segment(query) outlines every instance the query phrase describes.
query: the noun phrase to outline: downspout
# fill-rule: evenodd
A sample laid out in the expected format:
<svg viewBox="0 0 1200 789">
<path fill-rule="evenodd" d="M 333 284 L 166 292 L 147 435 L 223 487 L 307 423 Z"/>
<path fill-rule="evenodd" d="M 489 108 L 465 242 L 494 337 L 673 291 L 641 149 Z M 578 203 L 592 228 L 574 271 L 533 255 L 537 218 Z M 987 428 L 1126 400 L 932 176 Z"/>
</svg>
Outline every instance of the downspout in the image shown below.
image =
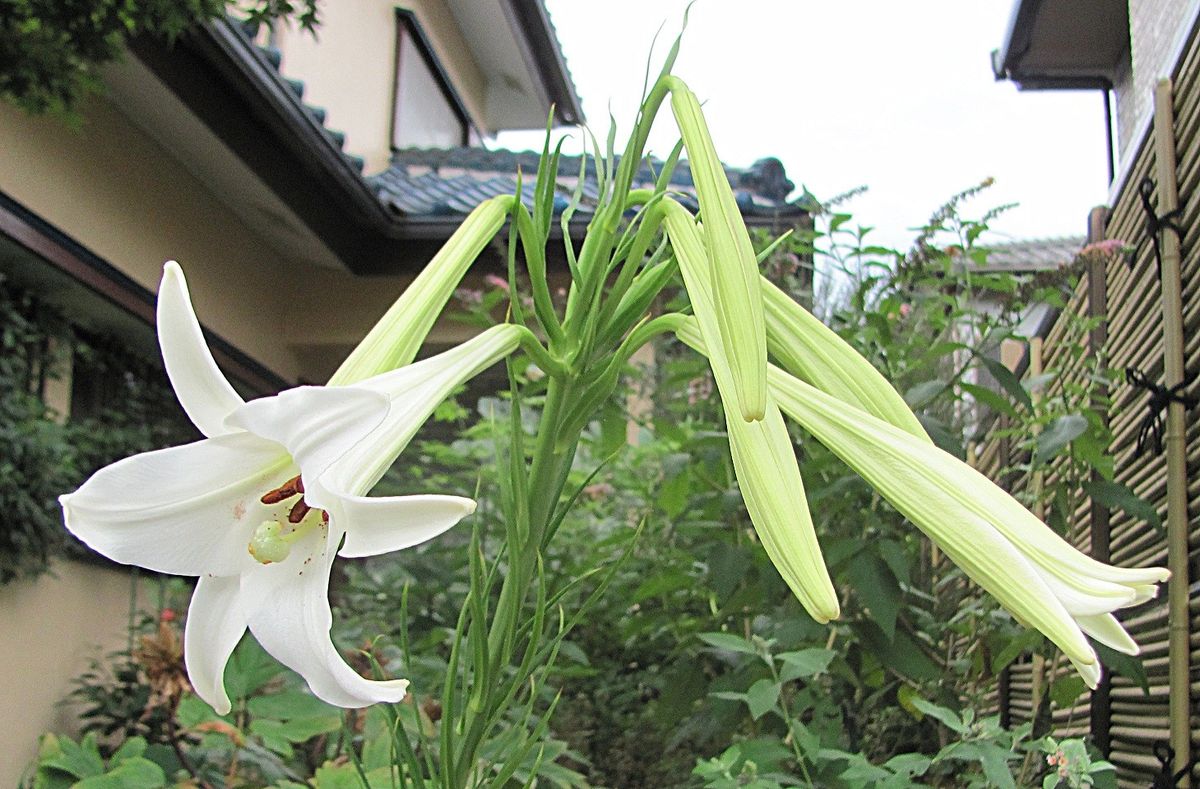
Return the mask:
<svg viewBox="0 0 1200 789">
<path fill-rule="evenodd" d="M 1108 185 L 1111 186 L 1115 179 L 1115 155 L 1112 110 L 1112 85 L 1106 85 L 1102 90 L 1104 105 L 1107 162 Z"/>
<path fill-rule="evenodd" d="M 1190 666 L 1188 592 L 1188 507 L 1184 404 L 1173 399 L 1168 406 L 1165 435 L 1165 448 L 1167 456 L 1167 521 L 1168 567 L 1171 573 L 1168 588 L 1169 734 L 1174 756 L 1173 771 L 1184 771 L 1190 763 Z M 1169 389 L 1180 385 L 1184 378 L 1183 324 L 1181 283 L 1180 238 L 1176 232 L 1163 230 L 1161 242 L 1161 266 L 1164 356 L 1164 386 Z M 1169 78 L 1157 81 L 1154 93 L 1154 128 L 1158 186 L 1158 215 L 1167 215 L 1178 209 L 1178 193 L 1172 83 Z M 1178 786 L 1191 787 L 1190 777 L 1185 773 Z"/>
</svg>

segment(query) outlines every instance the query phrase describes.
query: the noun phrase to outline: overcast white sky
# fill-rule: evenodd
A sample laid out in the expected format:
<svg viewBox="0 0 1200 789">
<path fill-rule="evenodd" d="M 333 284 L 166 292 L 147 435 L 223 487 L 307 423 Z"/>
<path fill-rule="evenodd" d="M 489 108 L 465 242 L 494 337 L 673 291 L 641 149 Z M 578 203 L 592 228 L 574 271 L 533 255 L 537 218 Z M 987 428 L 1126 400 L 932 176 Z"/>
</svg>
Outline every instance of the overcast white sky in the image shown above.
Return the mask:
<svg viewBox="0 0 1200 789">
<path fill-rule="evenodd" d="M 689 83 L 702 102 L 720 156 L 730 165 L 745 166 L 764 156 L 781 158 L 790 179 L 823 198 L 866 184 L 871 190 L 848 205 L 859 221 L 877 227 L 875 241 L 905 248 L 912 232 L 946 197 L 991 175 L 997 183 L 978 203 L 978 213 L 1000 203 L 1019 202 L 1020 206 L 995 222 L 993 241 L 1084 233 L 1088 209 L 1107 200 L 1107 179 L 1102 98 L 1100 92 L 1018 92 L 1011 82 L 994 82 L 988 54 L 1002 43 L 1014 0 L 699 0 L 693 7 L 675 73 Z M 641 90 L 647 55 L 656 29 L 665 22 L 654 64 L 658 66 L 682 19 L 685 0 L 546 0 L 591 127 L 602 137 L 607 132 L 609 106 L 617 120 L 619 144 L 627 133 Z M 667 110 L 652 134 L 651 149 L 662 156 L 669 152 L 678 134 Z M 540 148 L 541 135 L 504 133 L 495 144 L 515 149 Z"/>
</svg>

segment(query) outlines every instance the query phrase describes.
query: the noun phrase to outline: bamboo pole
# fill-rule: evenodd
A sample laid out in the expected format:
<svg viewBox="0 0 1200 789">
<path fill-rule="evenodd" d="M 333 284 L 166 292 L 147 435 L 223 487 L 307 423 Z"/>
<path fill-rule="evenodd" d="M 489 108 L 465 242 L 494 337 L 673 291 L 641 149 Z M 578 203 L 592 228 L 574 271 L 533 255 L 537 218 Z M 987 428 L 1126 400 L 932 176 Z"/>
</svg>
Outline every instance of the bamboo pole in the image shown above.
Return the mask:
<svg viewBox="0 0 1200 789">
<path fill-rule="evenodd" d="M 1037 714 L 1049 679 L 1046 675 L 1046 659 L 1041 655 L 1035 653 L 1032 657 L 1031 676 L 1031 694 L 1033 723 L 1037 731 Z M 1045 521 L 1045 509 L 1043 501 L 1044 471 L 1040 467 L 1033 472 L 1030 484 L 1032 491 L 1032 512 L 1040 520 Z M 1031 379 L 1043 374 L 1043 338 L 1036 336 L 1030 339 L 1028 349 L 1029 356 L 1028 375 Z M 1031 395 L 1035 408 L 1035 416 L 1042 399 L 1041 390 L 1034 390 Z M 1034 431 L 1035 437 L 1040 431 L 1035 424 Z"/>
<path fill-rule="evenodd" d="M 1165 451 L 1167 455 L 1167 518 L 1168 564 L 1171 575 L 1168 587 L 1169 673 L 1169 720 L 1170 744 L 1174 751 L 1174 771 L 1183 770 L 1190 761 L 1190 720 L 1189 655 L 1187 481 L 1185 431 L 1185 410 L 1182 403 L 1172 401 L 1168 406 L 1165 434 Z M 1164 353 L 1164 387 L 1178 386 L 1184 378 L 1180 240 L 1175 232 L 1166 229 L 1161 234 L 1162 265 L 1161 269 Z M 1174 135 L 1173 89 L 1171 79 L 1160 79 L 1156 85 L 1154 95 L 1154 124 L 1158 190 L 1158 212 L 1161 217 L 1178 208 L 1177 168 Z M 1186 775 L 1178 786 L 1191 787 L 1191 781 Z"/>
<path fill-rule="evenodd" d="M 1088 315 L 1095 323 L 1089 333 L 1088 344 L 1090 355 L 1107 364 L 1106 346 L 1107 342 L 1107 270 L 1109 261 L 1106 256 L 1095 256 L 1089 263 L 1086 274 Z M 1091 697 L 1089 711 L 1089 727 L 1092 738 L 1105 759 L 1111 753 L 1111 677 L 1106 671 Z M 1106 563 L 1111 562 L 1111 540 L 1110 513 L 1107 507 L 1094 500 L 1089 503 L 1088 525 L 1092 557 Z M 1105 207 L 1096 207 L 1089 214 L 1087 239 L 1089 243 L 1101 242 L 1105 236 L 1108 213 Z M 1105 401 L 1109 394 L 1107 385 L 1099 385 L 1096 396 Z M 1100 482 L 1104 479 L 1098 469 L 1092 469 L 1091 477 L 1092 482 Z M 1106 413 L 1103 418 L 1107 427 L 1109 419 Z"/>
</svg>

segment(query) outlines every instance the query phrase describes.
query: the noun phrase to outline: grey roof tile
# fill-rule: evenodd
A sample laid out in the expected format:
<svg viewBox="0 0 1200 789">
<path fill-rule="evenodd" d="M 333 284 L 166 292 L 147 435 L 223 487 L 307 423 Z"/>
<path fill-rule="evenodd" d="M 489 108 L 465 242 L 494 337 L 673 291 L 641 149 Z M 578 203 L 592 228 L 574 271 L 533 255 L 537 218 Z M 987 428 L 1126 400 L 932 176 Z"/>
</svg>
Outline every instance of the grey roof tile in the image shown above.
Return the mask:
<svg viewBox="0 0 1200 789">
<path fill-rule="evenodd" d="M 1040 271 L 1061 268 L 1072 263 L 1086 242 L 1083 236 L 1066 236 L 1037 239 L 1029 239 L 988 246 L 989 252 L 986 265 L 988 269 L 1011 271 Z"/>
<path fill-rule="evenodd" d="M 386 171 L 368 178 L 382 200 L 395 211 L 406 216 L 466 214 L 480 201 L 495 196 L 515 193 L 517 172 L 522 172 L 523 202 L 532 208 L 531 186 L 537 170 L 540 155 L 527 151 L 458 147 L 451 148 L 404 149 L 394 152 L 391 165 Z M 778 159 L 763 159 L 744 169 L 726 167 L 726 174 L 734 190 L 737 203 L 744 215 L 766 217 L 799 215 L 805 211 L 801 204 L 788 202 L 787 197 L 794 188 Z M 558 188 L 555 195 L 555 215 L 565 210 L 577 186 L 582 158 L 576 156 L 565 156 L 560 160 Z M 600 199 L 595 161 L 589 158 L 583 164 L 584 180 L 578 214 L 585 216 Z M 691 209 L 696 207 L 695 186 L 687 160 L 681 161 L 672 175 L 670 186 Z M 635 187 L 652 187 L 663 162 L 656 160 L 640 167 L 634 178 Z"/>
</svg>

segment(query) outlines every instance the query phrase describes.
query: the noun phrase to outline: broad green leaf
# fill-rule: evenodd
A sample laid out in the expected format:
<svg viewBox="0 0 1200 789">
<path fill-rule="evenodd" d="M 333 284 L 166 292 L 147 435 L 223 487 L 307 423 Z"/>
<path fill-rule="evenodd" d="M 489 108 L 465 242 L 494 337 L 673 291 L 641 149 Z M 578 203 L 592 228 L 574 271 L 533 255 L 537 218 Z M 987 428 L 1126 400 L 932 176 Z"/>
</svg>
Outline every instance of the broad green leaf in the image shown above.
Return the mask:
<svg viewBox="0 0 1200 789">
<path fill-rule="evenodd" d="M 959 388 L 976 402 L 987 407 L 994 412 L 1014 417 L 1018 416 L 1017 412 L 1010 401 L 994 391 L 985 387 L 960 381 Z"/>
<path fill-rule="evenodd" d="M 231 700 L 248 697 L 285 670 L 259 646 L 254 638 L 243 638 L 234 652 L 226 666 L 224 677 L 227 692 Z"/>
<path fill-rule="evenodd" d="M 911 704 L 925 714 L 938 720 L 952 730 L 959 734 L 965 734 L 968 728 L 954 711 L 931 702 L 919 696 L 912 696 L 910 700 Z"/>
<path fill-rule="evenodd" d="M 997 360 L 981 357 L 981 361 L 998 384 L 1018 403 L 1022 405 L 1029 411 L 1033 410 L 1032 401 L 1028 391 L 1023 387 L 1020 379 L 1002 363 Z"/>
<path fill-rule="evenodd" d="M 1127 655 L 1116 651 L 1105 645 L 1093 641 L 1092 644 L 1101 663 L 1113 672 L 1130 680 L 1137 686 L 1141 688 L 1146 695 L 1150 694 L 1148 679 L 1141 659 L 1135 656 Z"/>
<path fill-rule="evenodd" d="M 876 656 L 884 665 L 902 675 L 919 680 L 934 680 L 943 674 L 941 667 L 927 656 L 923 650 L 913 638 L 902 630 L 897 630 L 892 640 L 887 639 L 878 625 L 871 621 L 850 622 L 852 628 L 866 649 Z"/>
<path fill-rule="evenodd" d="M 1016 637 L 1007 641 L 1004 646 L 993 658 L 991 669 L 993 674 L 997 674 L 1010 664 L 1020 655 L 1028 649 L 1036 648 L 1043 642 L 1044 637 L 1038 630 L 1028 629 Z"/>
<path fill-rule="evenodd" d="M 785 682 L 799 678 L 812 676 L 826 671 L 830 663 L 836 655 L 835 651 L 819 648 L 811 648 L 798 651 L 780 653 L 776 656 L 783 664 L 780 673 L 780 681 Z"/>
<path fill-rule="evenodd" d="M 1045 462 L 1056 455 L 1073 440 L 1085 432 L 1088 427 L 1088 420 L 1081 414 L 1067 414 L 1053 420 L 1037 437 L 1035 449 L 1035 464 L 1039 462 Z"/>
<path fill-rule="evenodd" d="M 1153 505 L 1146 500 L 1136 495 L 1132 489 L 1127 486 L 1107 480 L 1091 480 L 1083 483 L 1084 490 L 1096 502 L 1111 509 L 1122 511 L 1133 517 L 1146 523 L 1156 530 L 1161 532 L 1163 528 L 1161 517 Z"/>
<path fill-rule="evenodd" d="M 250 732 L 259 738 L 268 749 L 289 759 L 293 754 L 290 737 L 284 732 L 284 725 L 281 721 L 263 718 L 251 721 L 249 728 Z"/>
<path fill-rule="evenodd" d="M 999 787 L 999 789 L 1015 789 L 1016 785 L 1007 761 L 1007 757 L 1009 752 L 991 743 L 979 743 L 979 760 L 990 786 Z"/>
<path fill-rule="evenodd" d="M 895 626 L 900 606 L 902 595 L 899 585 L 888 566 L 876 556 L 864 550 L 852 559 L 847 570 L 847 577 L 859 598 L 864 603 L 870 614 L 889 642 L 895 638 Z"/>
<path fill-rule="evenodd" d="M 42 761 L 43 765 L 64 771 L 76 778 L 82 779 L 102 775 L 104 771 L 104 764 L 96 744 L 94 734 L 88 734 L 79 744 L 66 737 L 57 739 L 58 754 Z"/>
<path fill-rule="evenodd" d="M 780 685 L 768 679 L 760 679 L 750 686 L 746 694 L 746 702 L 750 710 L 753 719 L 757 720 L 772 709 L 777 702 L 780 692 Z"/>
<path fill-rule="evenodd" d="M 698 634 L 700 639 L 711 646 L 721 650 L 755 655 L 759 654 L 759 650 L 749 640 L 733 634 L 716 632 Z"/>
<path fill-rule="evenodd" d="M 631 596 L 631 602 L 638 603 L 650 598 L 671 593 L 683 589 L 693 588 L 696 582 L 695 578 L 685 571 L 678 569 L 672 569 L 647 579 L 634 590 Z"/>
<path fill-rule="evenodd" d="M 904 399 L 908 406 L 914 410 L 922 407 L 932 400 L 946 388 L 946 382 L 939 380 L 928 380 L 912 387 L 904 393 Z"/>
<path fill-rule="evenodd" d="M 85 779 L 74 785 L 73 789 L 161 789 L 167 786 L 165 773 L 160 766 L 144 758 L 136 757 L 125 760 L 113 770 L 103 775 Z"/>
<path fill-rule="evenodd" d="M 1072 674 L 1061 678 L 1052 683 L 1050 687 L 1050 696 L 1055 705 L 1061 709 L 1067 709 L 1073 706 L 1079 697 L 1087 688 L 1086 684 L 1079 675 Z"/>
<path fill-rule="evenodd" d="M 341 714 L 338 709 L 307 693 L 299 691 L 285 691 L 283 692 L 251 698 L 247 705 L 249 712 L 255 717 L 285 720 L 300 718 L 337 717 Z"/>
<path fill-rule="evenodd" d="M 110 764 L 116 765 L 125 760 L 141 757 L 145 754 L 147 747 L 146 739 L 136 736 L 125 740 L 117 750 L 113 754 L 110 760 Z"/>
</svg>

